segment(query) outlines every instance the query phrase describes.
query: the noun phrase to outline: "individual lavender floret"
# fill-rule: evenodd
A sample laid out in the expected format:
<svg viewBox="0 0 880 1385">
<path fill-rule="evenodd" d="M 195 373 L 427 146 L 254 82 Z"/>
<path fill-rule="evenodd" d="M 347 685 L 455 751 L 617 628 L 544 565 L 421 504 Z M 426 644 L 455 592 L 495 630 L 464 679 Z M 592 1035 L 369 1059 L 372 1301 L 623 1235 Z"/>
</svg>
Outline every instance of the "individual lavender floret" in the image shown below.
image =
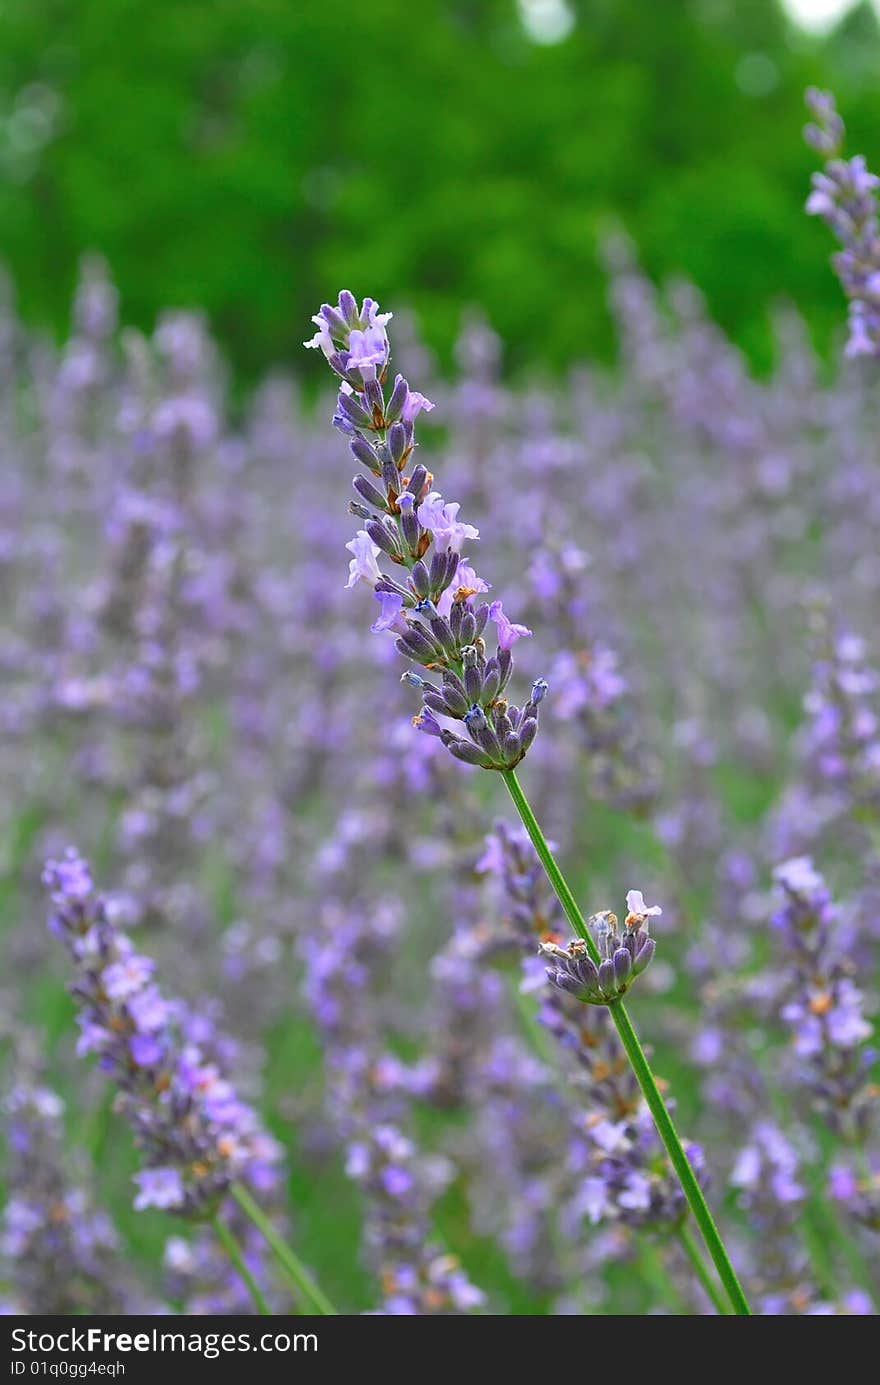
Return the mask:
<svg viewBox="0 0 880 1385">
<path fill-rule="evenodd" d="M 585 941 L 574 938 L 565 948 L 549 941 L 540 944 L 541 955 L 551 963 L 546 970 L 551 983 L 586 1003 L 605 1006 L 623 996 L 638 976 L 648 967 L 655 953 L 656 944 L 649 934 L 649 918 L 663 913 L 659 906 L 646 907 L 641 891 L 630 890 L 627 895 L 627 913 L 622 934 L 619 930 L 617 916 L 608 910 L 592 916 L 588 922 L 596 932 L 601 961 L 597 967 L 589 955 Z"/>
<path fill-rule="evenodd" d="M 461 556 L 463 544 L 478 539 L 478 529 L 458 519 L 459 506 L 432 489 L 433 477 L 414 458 L 414 422 L 419 413 L 434 406 L 400 375 L 386 388 L 390 349 L 386 326 L 392 314 L 380 314 L 373 299 L 365 299 L 360 309 L 349 291 L 341 291 L 337 306 L 325 304 L 313 319 L 319 330 L 305 346 L 321 349 L 341 382 L 333 424 L 349 438 L 353 457 L 367 471 L 352 482 L 358 497 L 349 508 L 365 525 L 347 545 L 352 554 L 348 586 L 364 582 L 372 588 L 380 608 L 372 631 L 393 631 L 401 655 L 437 675 L 435 682 L 409 671 L 402 677 L 423 695 L 424 707 L 413 723 L 427 734 L 438 737 L 454 757 L 474 766 L 502 771 L 513 769 L 525 755 L 537 733 L 539 706 L 547 693 L 547 683 L 539 678 L 522 708 L 508 702 L 504 694 L 512 672 L 512 645 L 532 631 L 508 617 L 501 601 L 472 603 L 489 588 Z M 496 653 L 487 652 L 486 631 L 490 623 L 496 627 Z M 378 565 L 381 556 L 403 572 L 393 578 Z M 453 730 L 437 717 L 462 723 L 468 739 Z"/>
<path fill-rule="evenodd" d="M 9 1159 L 5 1177 L 7 1198 L 0 1230 L 0 1250 L 20 1311 L 39 1314 L 120 1313 L 143 1311 L 144 1305 L 131 1296 L 121 1264 L 119 1241 L 109 1216 L 95 1207 L 85 1186 L 68 1178 L 64 1156 L 63 1103 L 54 1091 L 29 1079 L 17 1081 L 7 1096 L 5 1107 Z"/>
<path fill-rule="evenodd" d="M 788 953 L 790 982 L 781 1014 L 792 1030 L 794 1052 L 799 1062 L 799 1079 L 810 1089 L 815 1105 L 834 1130 L 853 1140 L 863 1141 L 875 1117 L 876 1099 L 869 1080 L 871 1057 L 860 1047 L 873 1031 L 863 1014 L 863 996 L 853 980 L 854 965 L 848 955 L 837 950 L 835 935 L 836 913 L 824 880 L 807 856 L 783 862 L 774 873 L 782 901 L 772 921 Z"/>
<path fill-rule="evenodd" d="M 232 1086 L 187 1033 L 187 1011 L 180 1002 L 166 1001 L 152 979 L 155 963 L 138 952 L 112 919 L 104 899 L 95 890 L 87 863 L 72 848 L 62 860 L 48 862 L 43 877 L 52 897 L 51 931 L 65 942 L 78 972 L 71 990 L 80 1007 L 79 1053 L 97 1052 L 100 1066 L 118 1085 L 117 1107 L 130 1122 L 146 1162 L 136 1177 L 135 1209 L 156 1207 L 194 1216 L 211 1213 L 234 1180 L 244 1180 L 258 1190 L 271 1186 L 280 1150 L 263 1130 L 254 1111 L 239 1100 Z"/>
<path fill-rule="evenodd" d="M 811 88 L 806 93 L 807 104 L 816 122 L 807 126 L 804 133 L 808 143 L 826 158 L 824 172 L 813 174 L 811 194 L 805 206 L 809 214 L 822 216 L 844 248 L 833 257 L 834 269 L 850 302 L 848 356 L 880 356 L 880 232 L 876 191 L 880 180 L 868 171 L 863 155 L 847 160 L 840 157 L 845 135 L 845 126 L 837 111 L 832 94 Z"/>
</svg>

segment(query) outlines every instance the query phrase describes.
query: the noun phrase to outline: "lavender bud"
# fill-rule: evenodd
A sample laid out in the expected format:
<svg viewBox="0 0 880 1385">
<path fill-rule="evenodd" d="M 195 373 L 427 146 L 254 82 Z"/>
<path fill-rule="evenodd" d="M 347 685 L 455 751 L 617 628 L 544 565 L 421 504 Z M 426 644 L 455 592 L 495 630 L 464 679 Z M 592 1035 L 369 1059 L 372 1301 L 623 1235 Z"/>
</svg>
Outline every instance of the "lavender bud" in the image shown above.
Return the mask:
<svg viewBox="0 0 880 1385">
<path fill-rule="evenodd" d="M 498 728 L 499 734 L 503 734 L 503 748 L 505 761 L 510 765 L 518 761 L 522 755 L 522 744 L 519 735 L 515 732 L 510 731 L 505 734 L 500 726 Z"/>
<path fill-rule="evenodd" d="M 477 636 L 477 622 L 473 612 L 462 603 L 458 603 L 458 607 L 462 612 L 459 639 L 462 644 L 472 645 Z"/>
<path fill-rule="evenodd" d="M 626 983 L 632 969 L 632 959 L 626 947 L 622 946 L 614 952 L 612 960 L 617 988 L 621 989 Z"/>
<path fill-rule="evenodd" d="M 423 663 L 430 663 L 436 661 L 439 651 L 420 626 L 410 624 L 406 634 L 399 637 L 396 643 L 399 650 L 404 653 L 407 657 L 414 658 Z"/>
<path fill-rule="evenodd" d="M 471 664 L 464 669 L 464 683 L 466 692 L 471 702 L 479 703 L 481 697 L 483 682 L 481 671 L 476 664 Z"/>
<path fill-rule="evenodd" d="M 540 678 L 534 682 L 532 687 L 530 701 L 535 707 L 543 701 L 549 689 L 549 685 L 545 679 Z"/>
<path fill-rule="evenodd" d="M 513 661 L 510 649 L 499 649 L 496 658 L 500 674 L 499 692 L 505 688 L 511 675 L 513 667 Z"/>
<path fill-rule="evenodd" d="M 599 971 L 590 957 L 585 954 L 576 961 L 575 969 L 584 990 L 593 991 L 600 987 Z"/>
<path fill-rule="evenodd" d="M 501 677 L 500 670 L 496 659 L 490 659 L 487 663 L 483 678 L 482 700 L 484 704 L 492 703 L 499 692 Z"/>
<path fill-rule="evenodd" d="M 446 653 L 453 656 L 457 655 L 457 646 L 451 630 L 445 619 L 438 615 L 431 620 L 431 628 L 436 640 Z"/>
<path fill-rule="evenodd" d="M 463 682 L 453 670 L 449 669 L 443 671 L 442 678 L 443 684 L 445 689 L 453 688 L 463 696 L 465 695 L 465 690 Z"/>
<path fill-rule="evenodd" d="M 345 319 L 336 308 L 329 304 L 322 304 L 320 314 L 327 324 L 334 340 L 347 340 L 350 328 L 356 325 L 357 319 L 357 313 L 353 322 L 347 323 Z"/>
<path fill-rule="evenodd" d="M 401 522 L 404 539 L 411 553 L 416 553 L 422 533 L 421 527 L 411 504 L 407 506 L 400 506 Z"/>
<path fill-rule="evenodd" d="M 476 622 L 476 635 L 482 635 L 488 620 L 490 607 L 488 603 L 482 603 L 473 614 Z"/>
<path fill-rule="evenodd" d="M 423 694 L 425 704 L 433 710 L 447 716 L 449 712 L 446 699 L 442 693 L 430 691 L 426 690 Z"/>
<path fill-rule="evenodd" d="M 598 982 L 599 988 L 603 995 L 608 996 L 614 996 L 617 992 L 617 987 L 615 977 L 615 970 L 613 962 L 609 959 L 605 959 L 601 963 L 598 969 Z"/>
<path fill-rule="evenodd" d="M 363 392 L 365 401 L 373 415 L 373 421 L 381 426 L 381 422 L 384 421 L 384 397 L 382 389 L 377 379 L 374 378 L 366 381 Z"/>
<path fill-rule="evenodd" d="M 397 530 L 379 521 L 371 520 L 365 524 L 366 531 L 374 543 L 393 558 L 400 560 L 402 556 Z"/>
<path fill-rule="evenodd" d="M 463 762 L 485 768 L 491 767 L 491 760 L 475 745 L 454 736 L 447 732 L 441 738 L 452 755 Z"/>
<path fill-rule="evenodd" d="M 534 740 L 538 727 L 537 719 L 531 718 L 527 718 L 523 720 L 518 732 L 522 744 L 523 754 L 527 751 Z"/>
<path fill-rule="evenodd" d="M 495 717 L 495 723 L 496 731 L 501 739 L 513 732 L 514 728 L 511 719 L 505 710 L 500 710 L 496 706 Z"/>
<path fill-rule="evenodd" d="M 389 425 L 399 418 L 406 403 L 409 393 L 409 385 L 402 375 L 398 374 L 395 379 L 394 386 L 387 406 L 384 412 L 386 421 Z"/>
<path fill-rule="evenodd" d="M 375 448 L 360 434 L 356 434 L 351 438 L 350 449 L 355 459 L 365 466 L 376 475 L 380 473 L 380 463 Z"/>
<path fill-rule="evenodd" d="M 424 488 L 428 477 L 428 473 L 425 467 L 420 464 L 414 468 L 407 485 L 407 491 L 419 499 Z"/>
<path fill-rule="evenodd" d="M 482 709 L 478 707 L 472 707 L 469 712 L 465 714 L 464 720 L 470 734 L 494 761 L 500 762 L 504 759 L 500 743 L 493 729 L 488 722 Z"/>
<path fill-rule="evenodd" d="M 338 296 L 338 306 L 339 312 L 345 319 L 348 328 L 357 328 L 359 321 L 359 317 L 356 300 L 349 290 L 341 290 Z"/>
<path fill-rule="evenodd" d="M 353 485 L 358 494 L 370 505 L 383 512 L 387 512 L 387 506 L 385 497 L 366 477 L 359 475 L 353 479 Z"/>
<path fill-rule="evenodd" d="M 443 583 L 444 588 L 448 586 L 453 580 L 457 573 L 460 561 L 459 556 L 452 548 L 447 548 L 445 553 L 446 565 L 446 572 L 444 576 Z"/>
<path fill-rule="evenodd" d="M 367 508 L 366 506 L 354 501 L 349 501 L 348 508 L 348 513 L 362 520 L 369 520 L 374 518 L 373 511 Z"/>
<path fill-rule="evenodd" d="M 395 496 L 398 494 L 400 482 L 398 471 L 392 460 L 389 458 L 383 462 L 381 472 L 382 480 L 388 492 Z"/>
<path fill-rule="evenodd" d="M 645 936 L 644 941 L 637 952 L 633 960 L 632 970 L 633 976 L 638 976 L 646 969 L 652 960 L 656 950 L 656 942 L 651 936 Z"/>
<path fill-rule="evenodd" d="M 577 997 L 581 988 L 579 982 L 573 975 L 555 967 L 546 967 L 546 974 L 549 981 L 555 986 Z"/>
<path fill-rule="evenodd" d="M 349 418 L 337 411 L 334 415 L 331 421 L 333 428 L 341 432 L 347 436 L 351 436 L 355 435 L 357 431 L 354 425 Z"/>
<path fill-rule="evenodd" d="M 477 704 L 472 704 L 468 712 L 465 717 L 465 721 L 469 731 L 473 735 L 487 727 L 488 723 L 483 709 Z"/>
<path fill-rule="evenodd" d="M 463 718 L 470 704 L 466 696 L 453 686 L 448 684 L 444 686 L 443 695 L 449 714 L 459 718 Z"/>
<path fill-rule="evenodd" d="M 421 598 L 427 598 L 431 592 L 431 584 L 428 569 L 422 560 L 418 560 L 414 565 L 410 573 L 410 579 L 417 595 Z"/>
<path fill-rule="evenodd" d="M 339 413 L 350 421 L 356 428 L 372 428 L 372 420 L 370 416 L 364 409 L 359 401 L 357 396 L 340 391 L 337 402 L 337 408 Z"/>
<path fill-rule="evenodd" d="M 392 425 L 387 436 L 387 443 L 390 455 L 395 464 L 399 470 L 403 463 L 407 454 L 408 448 L 407 430 L 402 423 L 397 422 Z"/>
<path fill-rule="evenodd" d="M 408 606 L 412 604 L 412 597 L 410 592 L 399 584 L 389 577 L 383 575 L 375 585 L 374 590 L 377 592 L 385 592 L 399 595 Z"/>
<path fill-rule="evenodd" d="M 420 691 L 429 686 L 423 678 L 411 670 L 407 670 L 401 676 L 401 682 L 413 687 Z"/>
<path fill-rule="evenodd" d="M 431 566 L 431 579 L 432 589 L 439 594 L 448 586 L 451 579 L 447 577 L 448 569 L 447 552 L 435 551 L 432 557 Z M 453 603 L 452 611 L 454 612 L 459 603 Z"/>
</svg>

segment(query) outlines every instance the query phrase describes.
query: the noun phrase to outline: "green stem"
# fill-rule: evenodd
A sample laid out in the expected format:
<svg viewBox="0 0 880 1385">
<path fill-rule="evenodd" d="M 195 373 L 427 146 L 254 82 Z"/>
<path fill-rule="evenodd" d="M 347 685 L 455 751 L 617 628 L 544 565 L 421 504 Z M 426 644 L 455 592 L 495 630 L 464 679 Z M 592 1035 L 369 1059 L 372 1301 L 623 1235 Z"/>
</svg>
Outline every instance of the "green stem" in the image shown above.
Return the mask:
<svg viewBox="0 0 880 1385">
<path fill-rule="evenodd" d="M 680 1245 L 706 1295 L 719 1315 L 728 1315 L 727 1306 L 705 1264 L 699 1249 L 687 1225 L 683 1223 L 678 1229 L 676 1234 Z"/>
<path fill-rule="evenodd" d="M 607 1007 L 687 1201 L 736 1315 L 751 1315 L 751 1311 L 697 1179 L 691 1166 L 639 1040 L 622 1002 L 618 999 Z M 506 785 L 548 878 L 575 933 L 583 940 L 592 959 L 598 967 L 601 959 L 598 949 L 571 891 L 560 870 L 514 772 L 510 770 L 502 772 Z"/>
<path fill-rule="evenodd" d="M 285 1242 L 248 1191 L 241 1183 L 232 1184 L 230 1191 L 241 1209 L 250 1219 L 264 1237 L 280 1264 L 303 1297 L 308 1301 L 319 1315 L 329 1316 L 337 1315 L 337 1311 L 294 1252 Z"/>
<path fill-rule="evenodd" d="M 232 1231 L 217 1213 L 212 1220 L 212 1224 L 219 1240 L 223 1246 L 254 1301 L 258 1314 L 270 1316 L 271 1312 L 254 1278 L 246 1264 L 240 1247 Z"/>
</svg>

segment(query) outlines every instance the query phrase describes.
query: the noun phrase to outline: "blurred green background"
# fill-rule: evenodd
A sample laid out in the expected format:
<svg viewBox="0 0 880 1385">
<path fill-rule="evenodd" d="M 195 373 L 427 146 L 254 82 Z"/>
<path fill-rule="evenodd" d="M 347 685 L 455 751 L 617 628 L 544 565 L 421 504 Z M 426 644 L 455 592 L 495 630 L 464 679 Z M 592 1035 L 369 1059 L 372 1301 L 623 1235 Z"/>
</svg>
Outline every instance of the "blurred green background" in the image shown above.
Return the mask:
<svg viewBox="0 0 880 1385">
<path fill-rule="evenodd" d="M 799 303 L 823 346 L 843 314 L 839 291 L 827 268 L 829 235 L 802 214 L 812 158 L 801 142 L 803 88 L 811 82 L 834 87 L 850 130 L 850 147 L 880 162 L 880 27 L 871 0 L 853 6 L 822 33 L 801 28 L 791 12 L 834 12 L 842 0 L 601 0 L 230 0 L 5 0 L 0 8 L 0 241 L 26 318 L 63 330 L 78 258 L 85 249 L 104 252 L 122 292 L 124 318 L 147 327 L 161 305 L 200 305 L 245 379 L 277 361 L 297 359 L 309 314 L 341 285 L 416 308 L 428 341 L 447 357 L 466 302 L 480 302 L 507 342 L 509 368 L 541 360 L 552 368 L 612 350 L 596 239 L 612 218 L 626 226 L 654 278 L 682 270 L 704 288 L 712 313 L 762 367 L 768 364 L 767 306 L 784 296 Z"/>
</svg>

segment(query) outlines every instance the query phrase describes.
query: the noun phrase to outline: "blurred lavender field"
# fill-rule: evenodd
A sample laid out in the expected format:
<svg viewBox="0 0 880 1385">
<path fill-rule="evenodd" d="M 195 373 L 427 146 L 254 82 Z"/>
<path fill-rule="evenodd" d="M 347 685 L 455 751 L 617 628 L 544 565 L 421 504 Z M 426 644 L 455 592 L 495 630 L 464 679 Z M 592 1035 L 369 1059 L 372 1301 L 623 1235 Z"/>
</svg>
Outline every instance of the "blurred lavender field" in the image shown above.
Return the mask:
<svg viewBox="0 0 880 1385">
<path fill-rule="evenodd" d="M 150 1148 L 142 1106 L 161 1092 L 162 1034 L 172 1023 L 215 1125 L 228 1126 L 251 1190 L 343 1313 L 711 1313 L 675 1236 L 683 1203 L 603 1012 L 548 989 L 535 940 L 565 940 L 566 924 L 496 777 L 457 763 L 410 724 L 392 638 L 368 631 L 376 612 L 368 591 L 346 591 L 347 465 L 328 396 L 305 399 L 289 378 L 270 378 L 242 407 L 200 318 L 168 312 L 149 339 L 118 324 L 115 291 L 99 261 L 84 264 L 70 339 L 59 352 L 21 327 L 8 300 L 0 324 L 0 656 L 3 1079 L 9 1135 L 1 1294 L 8 1313 L 251 1312 L 251 1299 L 200 1204 L 144 1172 L 114 1098 Z M 621 363 L 611 372 L 574 362 L 566 378 L 502 383 L 503 345 L 477 313 L 463 321 L 454 378 L 443 377 L 397 304 L 394 362 L 437 406 L 420 421 L 420 456 L 481 532 L 480 569 L 531 631 L 526 662 L 551 685 L 541 733 L 521 774 L 585 906 L 620 910 L 631 886 L 662 905 L 658 955 L 632 1003 L 757 1313 L 871 1314 L 877 1305 L 880 1172 L 872 1032 L 880 903 L 879 401 L 876 360 L 820 365 L 794 309 L 777 314 L 775 372 L 756 380 L 684 281 L 658 295 L 620 238 L 605 248 Z M 94 1030 L 92 936 L 99 936 L 137 1040 L 127 1081 L 107 1082 L 112 1035 Z M 235 1229 L 271 1310 L 288 1312 L 292 1298 L 245 1219 Z M 52 933 L 41 875 L 47 858 L 56 907 Z M 156 960 L 150 982 L 130 978 L 140 955 Z M 74 1000 L 65 940 L 80 968 Z M 89 861 L 100 902 L 71 845 Z M 187 1105 L 194 1151 L 203 1135 Z"/>
</svg>

